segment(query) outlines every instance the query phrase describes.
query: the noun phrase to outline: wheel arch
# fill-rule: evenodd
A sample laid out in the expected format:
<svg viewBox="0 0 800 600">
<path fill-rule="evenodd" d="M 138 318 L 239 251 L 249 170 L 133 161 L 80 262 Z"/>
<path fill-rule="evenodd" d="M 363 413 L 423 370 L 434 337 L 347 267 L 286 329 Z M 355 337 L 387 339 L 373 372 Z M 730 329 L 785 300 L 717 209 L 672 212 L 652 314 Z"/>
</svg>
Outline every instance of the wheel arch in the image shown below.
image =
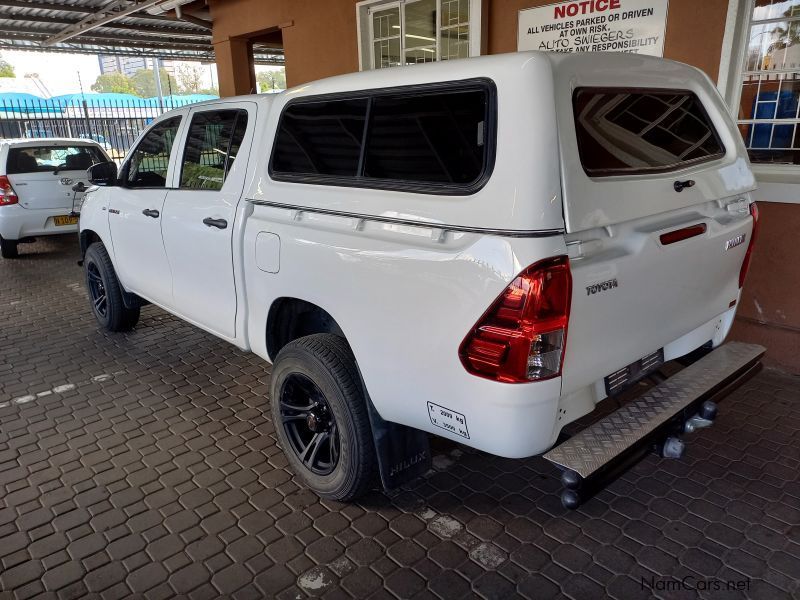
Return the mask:
<svg viewBox="0 0 800 600">
<path fill-rule="evenodd" d="M 86 251 L 91 244 L 97 242 L 104 243 L 102 239 L 98 233 L 91 229 L 85 229 L 80 232 L 79 238 L 81 259 L 84 260 Z"/>
<path fill-rule="evenodd" d="M 329 312 L 315 303 L 294 297 L 281 297 L 274 300 L 268 312 L 266 327 L 266 342 L 267 352 L 271 360 L 275 360 L 279 351 L 288 343 L 301 337 L 319 333 L 332 333 L 347 339 L 343 330 L 339 324 Z"/>
</svg>

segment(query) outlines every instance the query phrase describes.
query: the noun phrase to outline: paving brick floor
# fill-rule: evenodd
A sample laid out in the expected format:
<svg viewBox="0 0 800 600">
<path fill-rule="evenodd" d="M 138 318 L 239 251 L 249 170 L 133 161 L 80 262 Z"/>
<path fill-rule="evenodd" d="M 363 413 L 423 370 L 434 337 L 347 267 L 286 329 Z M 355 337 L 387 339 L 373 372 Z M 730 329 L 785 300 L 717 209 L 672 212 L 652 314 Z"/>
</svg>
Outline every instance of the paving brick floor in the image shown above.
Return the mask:
<svg viewBox="0 0 800 600">
<path fill-rule="evenodd" d="M 442 441 L 435 444 L 434 469 L 426 478 L 389 497 L 378 491 L 351 506 L 322 501 L 296 483 L 276 443 L 267 405 L 268 364 L 150 306 L 144 309 L 140 324 L 132 333 L 111 335 L 98 331 L 87 305 L 74 236 L 23 246 L 20 260 L 0 262 L 0 597 L 165 598 L 180 594 L 195 598 L 303 598 L 307 596 L 399 598 L 548 598 L 562 595 L 573 598 L 800 598 L 800 378 L 765 371 L 725 402 L 717 426 L 692 436 L 688 457 L 680 462 L 648 458 L 578 511 L 568 512 L 559 506 L 557 472 L 541 459 L 503 460 Z"/>
</svg>

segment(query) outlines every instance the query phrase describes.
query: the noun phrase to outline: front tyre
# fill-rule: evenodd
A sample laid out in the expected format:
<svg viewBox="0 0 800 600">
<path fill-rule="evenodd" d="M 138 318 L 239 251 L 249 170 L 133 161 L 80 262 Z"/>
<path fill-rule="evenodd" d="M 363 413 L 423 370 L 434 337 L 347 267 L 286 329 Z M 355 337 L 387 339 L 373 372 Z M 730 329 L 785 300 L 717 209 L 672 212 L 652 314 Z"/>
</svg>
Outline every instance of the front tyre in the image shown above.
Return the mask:
<svg viewBox="0 0 800 600">
<path fill-rule="evenodd" d="M 0 238 L 0 256 L 8 259 L 12 258 L 16 258 L 19 256 L 18 251 L 18 240 L 11 240 Z"/>
<path fill-rule="evenodd" d="M 101 327 L 108 331 L 113 332 L 127 331 L 133 328 L 139 320 L 140 308 L 128 308 L 124 305 L 121 286 L 115 272 L 110 258 L 103 244 L 97 241 L 89 246 L 84 256 L 84 267 L 86 278 L 86 284 L 93 314 Z"/>
<path fill-rule="evenodd" d="M 333 334 L 315 334 L 292 341 L 279 351 L 272 370 L 270 397 L 273 422 L 280 443 L 292 469 L 306 485 L 321 497 L 341 501 L 353 500 L 365 492 L 374 479 L 376 459 L 365 395 L 354 357 L 347 342 L 341 337 Z"/>
</svg>

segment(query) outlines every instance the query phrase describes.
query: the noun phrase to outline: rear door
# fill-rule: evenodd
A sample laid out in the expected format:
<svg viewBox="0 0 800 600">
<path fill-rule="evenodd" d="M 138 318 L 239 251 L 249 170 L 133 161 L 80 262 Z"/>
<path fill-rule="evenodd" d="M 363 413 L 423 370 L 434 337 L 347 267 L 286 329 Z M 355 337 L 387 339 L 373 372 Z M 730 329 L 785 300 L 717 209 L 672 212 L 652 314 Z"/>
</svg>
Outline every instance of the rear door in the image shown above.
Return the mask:
<svg viewBox="0 0 800 600">
<path fill-rule="evenodd" d="M 237 305 L 232 252 L 235 214 L 242 194 L 255 121 L 256 105 L 251 102 L 230 102 L 214 108 L 205 107 L 191 112 L 182 153 L 177 162 L 174 188 L 169 191 L 164 206 L 162 228 L 165 248 L 173 276 L 173 297 L 175 309 L 183 317 L 217 334 L 230 339 L 235 338 L 235 322 Z"/>
<path fill-rule="evenodd" d="M 739 274 L 754 223 L 748 210 L 749 192 L 756 187 L 741 139 L 713 85 L 703 74 L 685 65 L 643 57 L 604 54 L 594 57 L 556 58 L 557 88 L 565 222 L 573 277 L 573 297 L 564 370 L 564 394 L 589 385 L 650 354 L 728 311 L 739 299 Z M 698 346 L 712 338 L 713 332 L 698 342 Z"/>
<path fill-rule="evenodd" d="M 8 152 L 7 169 L 9 179 L 19 197 L 21 207 L 28 209 L 64 209 L 66 215 L 73 207 L 73 199 L 79 202 L 81 195 L 76 196 L 71 187 L 82 181 L 88 188 L 86 169 L 97 163 L 109 160 L 102 151 L 95 146 L 60 142 L 43 142 L 41 146 L 11 145 Z"/>
</svg>

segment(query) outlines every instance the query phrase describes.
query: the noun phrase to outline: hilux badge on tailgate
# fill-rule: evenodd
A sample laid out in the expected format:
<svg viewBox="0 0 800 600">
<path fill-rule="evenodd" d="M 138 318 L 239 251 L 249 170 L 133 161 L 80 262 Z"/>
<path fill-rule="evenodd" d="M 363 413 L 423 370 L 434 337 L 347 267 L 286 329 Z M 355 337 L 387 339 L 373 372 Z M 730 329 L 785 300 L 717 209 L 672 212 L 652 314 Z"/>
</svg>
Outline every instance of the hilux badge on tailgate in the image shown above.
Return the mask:
<svg viewBox="0 0 800 600">
<path fill-rule="evenodd" d="M 586 287 L 587 295 L 593 295 L 603 291 L 618 287 L 618 282 L 616 278 L 601 282 L 597 284 L 591 285 Z"/>
<path fill-rule="evenodd" d="M 740 245 L 744 243 L 746 236 L 745 234 L 741 234 L 731 239 L 726 241 L 725 246 L 726 251 Z"/>
</svg>

